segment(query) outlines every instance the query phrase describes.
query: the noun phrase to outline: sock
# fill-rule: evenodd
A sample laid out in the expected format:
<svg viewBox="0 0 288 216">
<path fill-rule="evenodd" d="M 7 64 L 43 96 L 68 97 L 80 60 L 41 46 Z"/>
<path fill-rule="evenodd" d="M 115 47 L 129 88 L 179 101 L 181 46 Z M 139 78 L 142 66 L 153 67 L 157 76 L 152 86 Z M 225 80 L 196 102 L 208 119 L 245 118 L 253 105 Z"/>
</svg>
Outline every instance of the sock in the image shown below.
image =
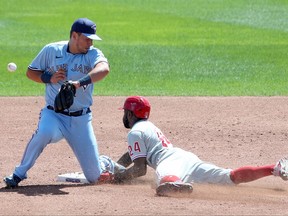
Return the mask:
<svg viewBox="0 0 288 216">
<path fill-rule="evenodd" d="M 231 180 L 236 184 L 242 183 L 249 182 L 271 175 L 272 175 L 273 170 L 275 165 L 266 165 L 268 166 L 263 166 L 257 167 L 247 166 L 241 167 L 232 171 L 231 170 L 230 176 Z"/>
<path fill-rule="evenodd" d="M 172 175 L 167 175 L 169 176 L 164 176 L 162 179 L 161 177 L 160 184 L 168 182 L 177 182 L 181 183 L 182 181 L 179 177 Z"/>
</svg>

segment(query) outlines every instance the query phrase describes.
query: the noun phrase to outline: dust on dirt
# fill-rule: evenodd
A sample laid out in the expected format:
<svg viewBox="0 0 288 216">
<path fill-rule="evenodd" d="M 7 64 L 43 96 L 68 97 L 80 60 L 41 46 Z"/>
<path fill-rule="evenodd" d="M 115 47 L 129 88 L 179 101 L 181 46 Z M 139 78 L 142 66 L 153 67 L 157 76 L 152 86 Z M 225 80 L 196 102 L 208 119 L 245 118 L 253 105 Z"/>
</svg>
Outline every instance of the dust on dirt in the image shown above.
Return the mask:
<svg viewBox="0 0 288 216">
<path fill-rule="evenodd" d="M 271 176 L 249 183 L 231 187 L 195 184 L 193 194 L 188 197 L 159 197 L 155 196 L 154 171 L 148 168 L 148 174 L 124 185 L 88 185 L 56 182 L 57 174 L 80 171 L 79 165 L 67 143 L 63 140 L 58 143 L 48 145 L 29 172 L 26 180 L 20 183 L 20 187 L 10 190 L 4 188 L 4 182 L 0 181 L 1 215 L 153 215 L 287 215 L 288 209 L 288 183 L 278 178 Z M 174 145 L 197 154 L 201 159 L 226 168 L 235 168 L 245 165 L 263 165 L 274 164 L 279 159 L 287 155 L 288 97 L 147 97 L 151 103 L 152 107 L 150 120 L 156 124 Z M 1 97 L 1 146 L 0 175 L 4 176 L 12 173 L 15 167 L 20 161 L 27 143 L 37 126 L 40 109 L 44 106 L 44 97 Z M 92 109 L 94 130 L 98 141 L 100 153 L 107 155 L 116 160 L 126 151 L 126 136 L 128 131 L 123 127 L 122 120 L 123 111 L 117 110 L 123 103 L 126 97 L 105 97 L 95 96 Z"/>
</svg>

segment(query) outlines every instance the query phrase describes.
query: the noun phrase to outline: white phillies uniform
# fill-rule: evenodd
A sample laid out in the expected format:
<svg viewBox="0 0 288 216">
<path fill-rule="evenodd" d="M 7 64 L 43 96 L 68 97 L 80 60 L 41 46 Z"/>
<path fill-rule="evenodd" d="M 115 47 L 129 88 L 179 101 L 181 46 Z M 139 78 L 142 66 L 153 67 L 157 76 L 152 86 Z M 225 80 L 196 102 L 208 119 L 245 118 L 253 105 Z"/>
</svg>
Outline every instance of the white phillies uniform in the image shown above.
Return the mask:
<svg viewBox="0 0 288 216">
<path fill-rule="evenodd" d="M 164 176 L 173 175 L 179 177 L 184 183 L 204 183 L 227 184 L 234 184 L 230 178 L 231 169 L 227 169 L 221 168 L 209 163 L 204 162 L 198 158 L 195 154 L 174 147 L 160 130 L 160 129 L 151 122 L 147 120 L 139 120 L 132 128 L 128 134 L 128 150 L 132 161 L 138 158 L 146 157 L 147 164 L 156 171 L 157 183 L 159 186 L 161 180 Z"/>
</svg>

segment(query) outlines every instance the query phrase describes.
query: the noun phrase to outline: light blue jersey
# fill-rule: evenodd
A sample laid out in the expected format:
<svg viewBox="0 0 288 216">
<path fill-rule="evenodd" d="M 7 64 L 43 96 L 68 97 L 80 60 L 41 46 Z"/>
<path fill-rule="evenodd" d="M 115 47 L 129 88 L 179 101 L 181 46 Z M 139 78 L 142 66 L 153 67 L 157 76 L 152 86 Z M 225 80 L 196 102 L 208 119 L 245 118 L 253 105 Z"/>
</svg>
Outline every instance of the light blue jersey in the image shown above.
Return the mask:
<svg viewBox="0 0 288 216">
<path fill-rule="evenodd" d="M 56 113 L 53 109 L 55 98 L 64 81 L 56 83 L 46 83 L 46 92 L 45 97 L 46 103 L 45 107 L 41 110 L 38 126 L 27 146 L 20 164 L 14 169 L 14 175 L 18 176 L 21 180 L 27 178 L 27 172 L 33 165 L 43 150 L 48 144 L 57 142 L 63 139 L 66 140 L 77 158 L 84 174 L 89 182 L 96 182 L 103 171 L 100 166 L 101 160 L 99 157 L 97 141 L 93 128 L 92 121 L 92 112 L 89 108 L 92 104 L 93 100 L 93 83 L 81 87 L 77 89 L 73 105 L 69 108 L 69 112 L 63 113 Z M 28 67 L 31 70 L 52 74 L 56 73 L 60 68 L 65 69 L 67 80 L 76 81 L 85 76 L 100 62 L 108 62 L 101 51 L 95 47 L 91 46 L 87 53 L 83 54 L 73 54 L 67 51 L 68 47 L 68 41 L 60 41 L 62 42 L 51 43 L 43 47 L 43 48 Z M 78 115 L 71 115 L 76 112 Z M 75 111 L 81 111 L 80 114 Z"/>
<path fill-rule="evenodd" d="M 101 168 L 102 160 L 106 160 L 108 168 L 114 169 L 114 165 L 109 165 L 110 161 L 99 157 L 98 146 L 92 123 L 92 113 L 90 107 L 93 103 L 93 94 L 94 86 L 92 76 L 94 76 L 97 82 L 106 77 L 110 70 L 109 65 L 107 60 L 101 51 L 93 46 L 93 40 L 102 40 L 96 33 L 96 24 L 87 18 L 80 18 L 75 20 L 71 27 L 69 41 L 62 41 L 46 44 L 29 65 L 26 73 L 29 79 L 35 82 L 45 83 L 45 100 L 46 104 L 40 112 L 38 125 L 34 133 L 28 142 L 21 161 L 15 168 L 13 175 L 3 178 L 8 188 L 17 187 L 19 182 L 27 178 L 27 174 L 43 151 L 45 147 L 51 143 L 55 143 L 63 139 L 66 140 L 77 159 L 86 178 L 90 183 L 94 183 L 98 181 L 101 173 L 108 170 Z M 66 81 L 74 81 L 74 84 L 78 83 L 73 103 L 69 110 L 65 110 L 57 113 L 54 108 L 54 101 L 62 85 Z M 86 82 L 81 82 L 86 79 Z"/>
<path fill-rule="evenodd" d="M 75 81 L 78 80 L 89 73 L 93 69 L 97 63 L 102 62 L 108 62 L 101 51 L 95 47 L 91 46 L 87 54 L 73 54 L 67 51 L 68 47 L 68 41 L 61 41 L 59 42 L 51 43 L 47 45 L 42 49 L 29 66 L 29 69 L 34 70 L 44 71 L 44 73 L 54 74 L 54 73 L 61 68 L 67 72 L 66 76 L 68 81 L 69 80 Z M 84 86 L 76 90 L 76 97 L 74 98 L 74 102 L 69 111 L 73 112 L 87 108 L 91 106 L 93 102 L 93 94 L 94 84 L 92 83 L 87 86 Z M 64 81 L 55 84 L 47 83 L 46 86 L 46 96 L 45 94 L 46 105 L 53 106 L 55 98 L 60 88 Z"/>
</svg>

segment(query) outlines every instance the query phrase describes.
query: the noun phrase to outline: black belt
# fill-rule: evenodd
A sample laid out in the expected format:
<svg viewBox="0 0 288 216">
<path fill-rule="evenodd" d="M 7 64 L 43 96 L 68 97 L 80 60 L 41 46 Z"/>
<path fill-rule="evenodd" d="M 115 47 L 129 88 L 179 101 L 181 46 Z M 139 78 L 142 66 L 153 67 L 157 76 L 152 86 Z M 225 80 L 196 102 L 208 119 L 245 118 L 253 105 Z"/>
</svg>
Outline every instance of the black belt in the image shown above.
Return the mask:
<svg viewBox="0 0 288 216">
<path fill-rule="evenodd" d="M 82 115 L 84 110 L 80 110 L 78 111 L 72 112 L 64 111 L 58 112 L 60 113 L 68 116 L 72 116 L 75 117 L 80 116 Z M 50 110 L 54 110 L 54 107 L 49 105 L 49 106 L 46 107 Z M 91 112 L 90 108 L 87 108 L 85 115 L 86 114 L 87 114 Z"/>
</svg>

